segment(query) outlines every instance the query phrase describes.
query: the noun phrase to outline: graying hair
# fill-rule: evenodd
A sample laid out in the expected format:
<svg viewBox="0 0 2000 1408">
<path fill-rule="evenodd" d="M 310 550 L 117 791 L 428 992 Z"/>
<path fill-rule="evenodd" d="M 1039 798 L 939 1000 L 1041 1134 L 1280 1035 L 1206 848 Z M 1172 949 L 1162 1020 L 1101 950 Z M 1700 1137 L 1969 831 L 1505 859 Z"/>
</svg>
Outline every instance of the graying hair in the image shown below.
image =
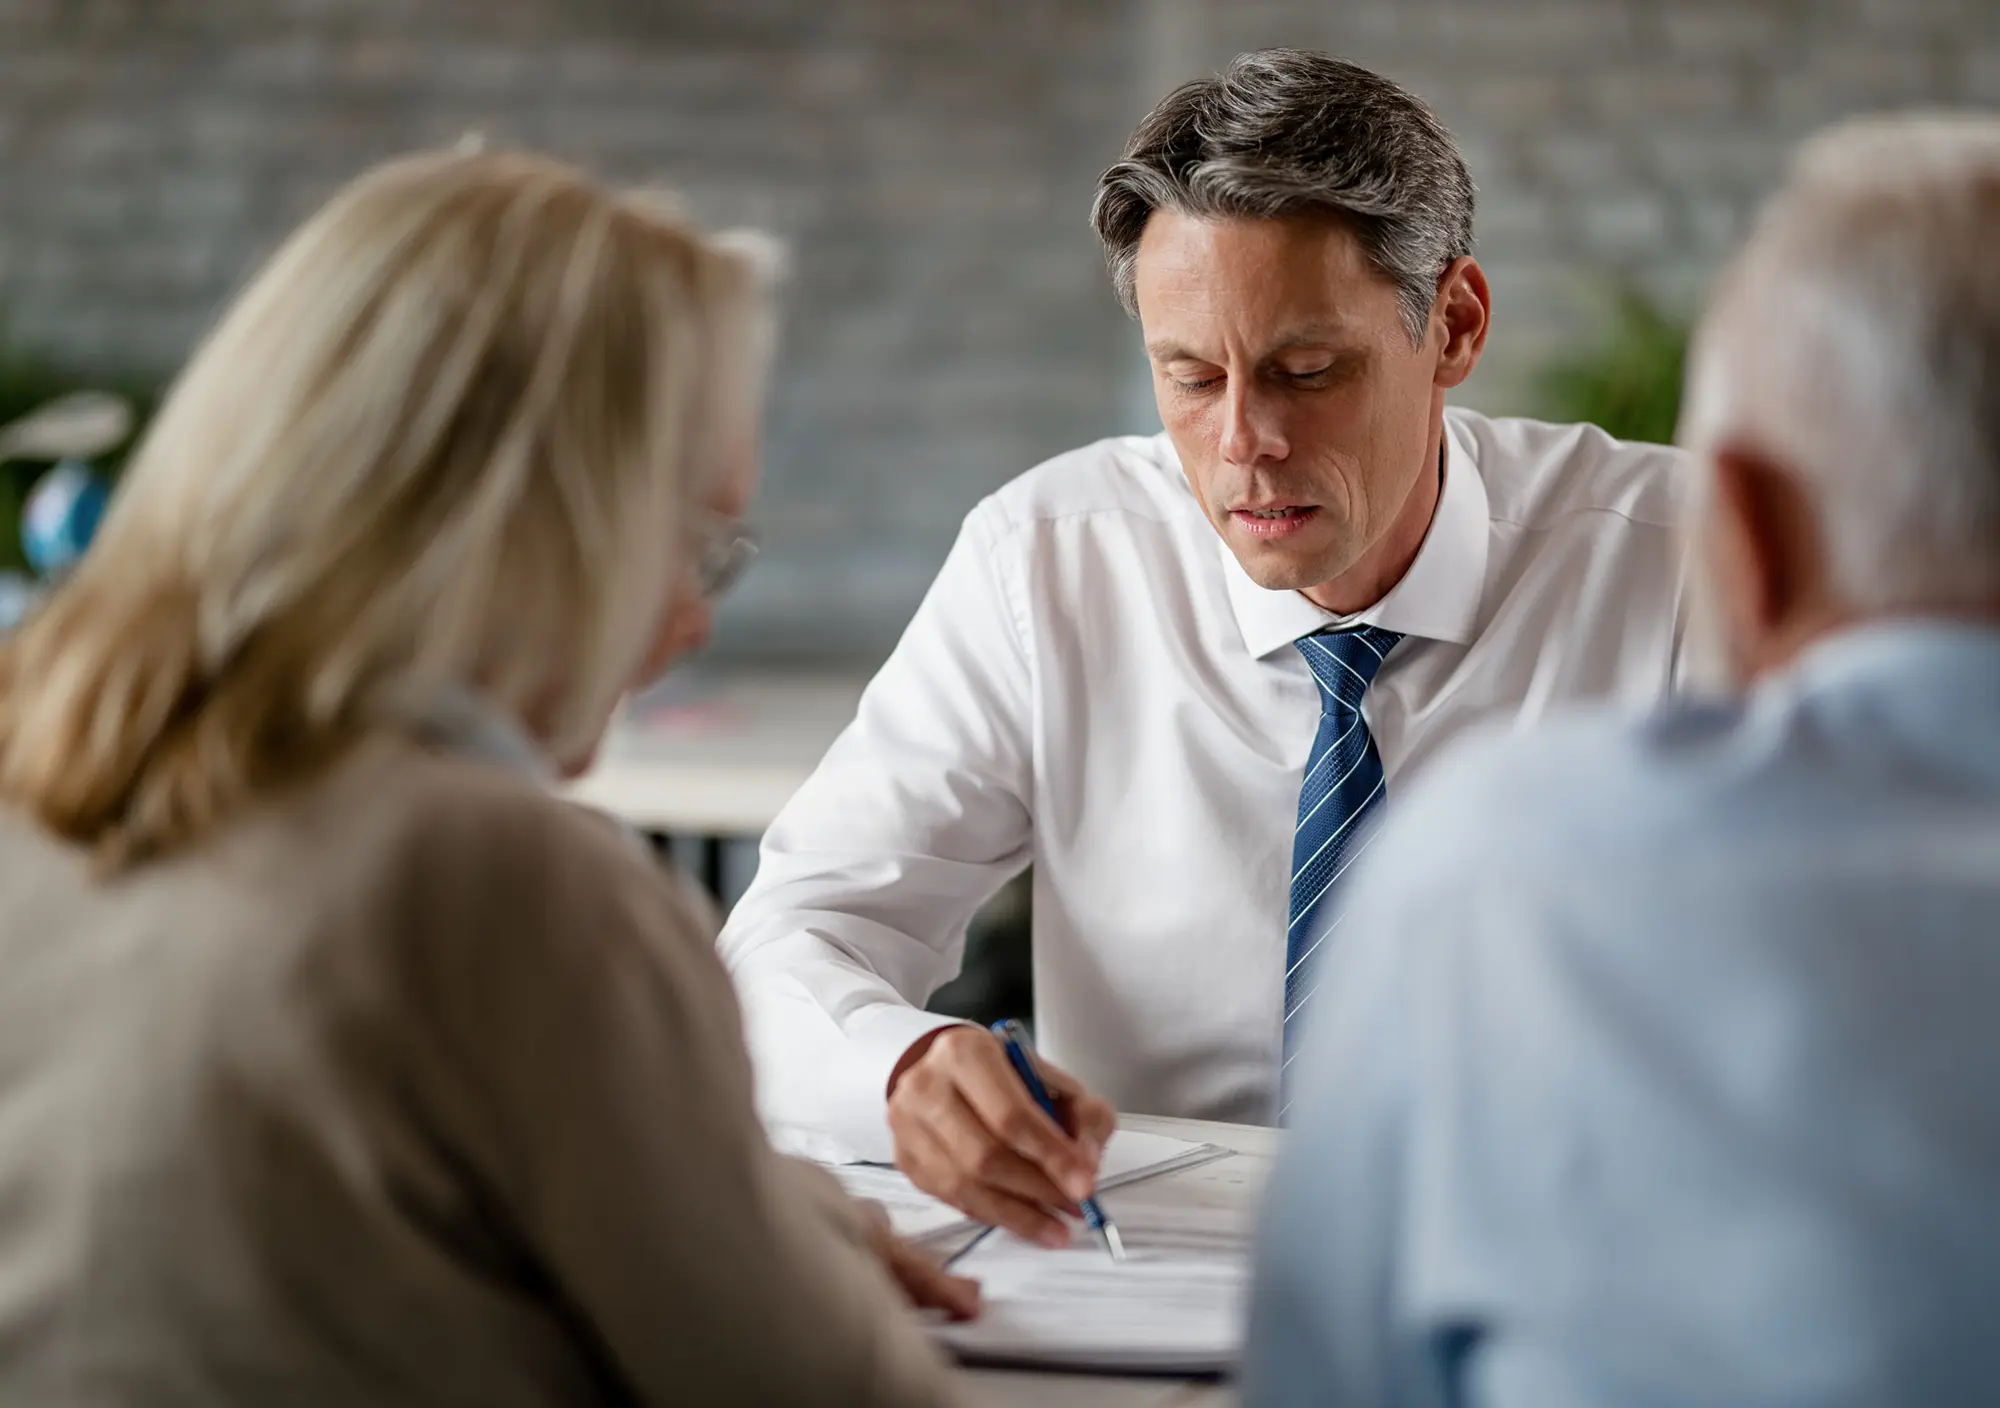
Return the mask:
<svg viewBox="0 0 2000 1408">
<path fill-rule="evenodd" d="M 1682 439 L 1700 450 L 1742 440 L 1782 459 L 1809 482 L 1838 586 L 1859 607 L 1884 610 L 2000 594 L 2000 270 L 1991 257 L 1992 231 L 2000 225 L 2000 118 L 1919 114 L 1854 121 L 1837 127 L 1806 145 L 1785 188 L 1766 208 L 1745 250 L 1720 282 L 1691 357 Z"/>
<path fill-rule="evenodd" d="M 1431 110 L 1413 94 L 1367 69 L 1323 53 L 1276 47 L 1240 55 L 1219 75 L 1183 84 L 1157 105 L 1137 127 L 1122 158 L 1101 176 L 1091 215 L 1120 302 L 1136 318 L 1135 267 L 1139 242 L 1151 213 L 1162 208 L 1201 218 L 1277 219 L 1317 215 L 1338 219 L 1354 231 L 1373 269 L 1396 284 L 1412 343 L 1423 338 L 1441 275 L 1455 259 L 1473 251 L 1474 188 L 1457 144 Z"/>
</svg>

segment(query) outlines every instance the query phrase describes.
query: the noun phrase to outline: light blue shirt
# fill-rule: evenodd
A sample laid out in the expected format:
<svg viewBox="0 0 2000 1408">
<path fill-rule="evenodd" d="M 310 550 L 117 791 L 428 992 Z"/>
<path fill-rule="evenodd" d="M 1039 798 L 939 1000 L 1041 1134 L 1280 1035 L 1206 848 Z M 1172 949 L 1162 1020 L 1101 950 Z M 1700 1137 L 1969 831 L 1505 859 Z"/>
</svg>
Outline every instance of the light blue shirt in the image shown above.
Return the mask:
<svg viewBox="0 0 2000 1408">
<path fill-rule="evenodd" d="M 1360 875 L 1340 948 L 1328 954 L 1290 1142 L 1269 1194 L 1247 1354 L 1249 1405 L 1896 1405 L 2000 1402 L 2000 629 L 1907 622 L 1858 629 L 1824 642 L 1740 705 L 1677 707 L 1644 722 L 1598 715 L 1468 745 L 1397 799 Z"/>
</svg>

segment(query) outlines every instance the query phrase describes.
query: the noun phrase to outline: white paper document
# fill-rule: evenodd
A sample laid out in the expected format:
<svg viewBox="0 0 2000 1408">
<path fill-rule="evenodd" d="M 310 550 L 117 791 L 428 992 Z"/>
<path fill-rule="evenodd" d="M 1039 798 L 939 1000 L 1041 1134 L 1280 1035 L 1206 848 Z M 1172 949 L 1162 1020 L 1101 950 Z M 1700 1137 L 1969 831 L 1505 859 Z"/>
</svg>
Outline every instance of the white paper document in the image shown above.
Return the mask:
<svg viewBox="0 0 2000 1408">
<path fill-rule="evenodd" d="M 953 1240 L 979 1226 L 956 1209 L 916 1189 L 900 1171 L 882 1165 L 840 1165 L 831 1169 L 852 1196 L 875 1201 L 885 1208 L 897 1233 L 908 1239 L 934 1244 Z M 1217 1145 L 1194 1143 L 1163 1136 L 1120 1130 L 1108 1142 L 1100 1168 L 1098 1191 L 1103 1194 L 1151 1178 L 1226 1157 L 1229 1151 Z"/>
<path fill-rule="evenodd" d="M 938 1324 L 932 1333 L 968 1363 L 1124 1372 L 1219 1373 L 1234 1368 L 1240 1353 L 1252 1241 L 1242 1216 L 1213 1209 L 1122 1207 L 1108 1198 L 1107 1211 L 1119 1225 L 1129 1258 L 1114 1263 L 1093 1239 L 1053 1252 L 1000 1233 L 978 1246 L 953 1269 L 981 1282 L 982 1308 L 979 1318 L 966 1324 Z"/>
</svg>

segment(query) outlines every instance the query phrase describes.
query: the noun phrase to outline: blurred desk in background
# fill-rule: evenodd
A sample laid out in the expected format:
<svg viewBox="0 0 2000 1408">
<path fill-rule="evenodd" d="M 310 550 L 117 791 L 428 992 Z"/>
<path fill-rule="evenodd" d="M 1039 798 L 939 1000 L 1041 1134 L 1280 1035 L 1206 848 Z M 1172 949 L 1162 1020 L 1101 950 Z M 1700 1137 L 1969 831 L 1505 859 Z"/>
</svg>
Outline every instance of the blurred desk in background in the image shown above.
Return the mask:
<svg viewBox="0 0 2000 1408">
<path fill-rule="evenodd" d="M 814 768 L 853 715 L 871 672 L 863 670 L 695 670 L 676 675 L 634 701 L 611 730 L 593 770 L 569 788 L 573 799 L 607 812 L 672 846 L 676 856 L 724 903 L 734 896 L 726 868 L 728 842 L 755 842 Z"/>
</svg>

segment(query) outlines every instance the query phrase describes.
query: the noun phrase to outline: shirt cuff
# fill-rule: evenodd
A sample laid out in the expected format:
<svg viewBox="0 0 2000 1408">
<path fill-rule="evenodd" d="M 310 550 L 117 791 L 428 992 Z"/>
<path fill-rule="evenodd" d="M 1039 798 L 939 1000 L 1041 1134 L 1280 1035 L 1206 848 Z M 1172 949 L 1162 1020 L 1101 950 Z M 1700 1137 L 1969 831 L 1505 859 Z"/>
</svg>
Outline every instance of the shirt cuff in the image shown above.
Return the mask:
<svg viewBox="0 0 2000 1408">
<path fill-rule="evenodd" d="M 944 1027 L 975 1024 L 916 1008 L 884 1002 L 869 1013 L 858 1015 L 847 1026 L 852 1064 L 823 1123 L 814 1128 L 789 1127 L 776 1137 L 781 1150 L 824 1163 L 894 1163 L 894 1144 L 886 1119 L 887 1080 L 911 1044 Z"/>
</svg>

